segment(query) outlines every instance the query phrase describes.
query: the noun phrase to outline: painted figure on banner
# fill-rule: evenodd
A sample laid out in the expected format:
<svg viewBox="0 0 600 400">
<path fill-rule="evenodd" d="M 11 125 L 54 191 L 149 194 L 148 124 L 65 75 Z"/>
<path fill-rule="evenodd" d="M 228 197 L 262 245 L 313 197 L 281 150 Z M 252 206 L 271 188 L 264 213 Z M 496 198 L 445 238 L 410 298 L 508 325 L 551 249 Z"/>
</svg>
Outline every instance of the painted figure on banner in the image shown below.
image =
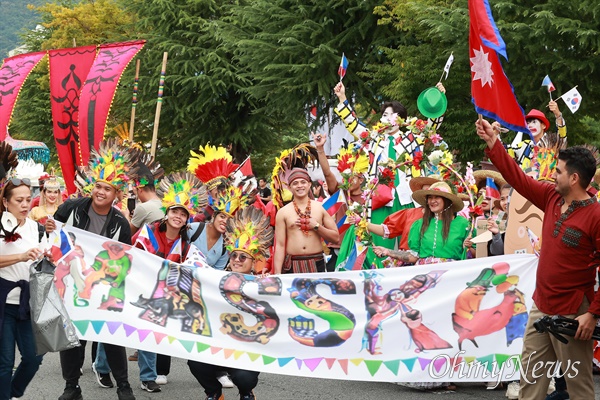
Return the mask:
<svg viewBox="0 0 600 400">
<path fill-rule="evenodd" d="M 291 299 L 298 308 L 325 320 L 329 323 L 329 330 L 320 333 L 315 330 L 315 321 L 311 318 L 306 318 L 300 315 L 288 320 L 289 327 L 288 331 L 292 339 L 304 345 L 315 347 L 332 347 L 341 345 L 351 337 L 356 324 L 356 317 L 347 308 L 320 295 L 316 290 L 319 285 L 325 285 L 329 287 L 333 295 L 341 295 L 356 294 L 356 288 L 353 281 L 334 278 L 322 279 L 296 278 L 292 283 L 292 287 L 288 289 Z"/>
<path fill-rule="evenodd" d="M 517 287 L 519 280 L 519 275 L 509 275 L 510 265 L 505 262 L 499 262 L 488 268 L 483 269 L 475 280 L 468 283 L 466 288 L 460 293 L 455 302 L 455 311 L 452 315 L 453 327 L 459 336 L 458 344 L 461 351 L 464 340 L 470 340 L 475 346 L 479 347 L 475 339 L 479 337 L 484 336 L 506 329 L 507 347 L 516 339 L 524 336 L 526 322 L 528 316 L 524 301 L 524 294 Z M 490 298 L 497 299 L 497 305 L 486 309 L 481 309 L 481 304 L 483 300 L 489 301 Z M 490 290 L 495 287 L 495 293 Z"/>
<path fill-rule="evenodd" d="M 362 272 L 364 280 L 365 308 L 367 312 L 367 322 L 363 339 L 363 348 L 372 354 L 382 354 L 381 345 L 382 324 L 386 321 L 400 313 L 400 320 L 407 326 L 411 338 L 417 347 L 416 352 L 427 350 L 453 348 L 448 342 L 441 338 L 432 330 L 424 325 L 422 321 L 423 317 L 420 311 L 412 308 L 409 304 L 415 302 L 418 296 L 429 289 L 434 288 L 446 271 L 431 271 L 430 273 L 417 275 L 398 287 L 390 290 L 386 293 L 382 294 L 381 280 L 382 276 L 379 272 Z"/>
<path fill-rule="evenodd" d="M 86 276 L 84 289 L 79 292 L 79 297 L 83 299 L 89 300 L 94 286 L 102 283 L 110 286 L 107 296 L 103 296 L 102 302 L 98 309 L 105 309 L 119 312 L 123 310 L 125 295 L 125 279 L 130 271 L 132 263 L 132 254 L 126 253 L 132 247 L 118 242 L 107 241 L 101 246 L 105 249 L 96 255 L 94 262 L 89 269 L 84 272 Z"/>
</svg>

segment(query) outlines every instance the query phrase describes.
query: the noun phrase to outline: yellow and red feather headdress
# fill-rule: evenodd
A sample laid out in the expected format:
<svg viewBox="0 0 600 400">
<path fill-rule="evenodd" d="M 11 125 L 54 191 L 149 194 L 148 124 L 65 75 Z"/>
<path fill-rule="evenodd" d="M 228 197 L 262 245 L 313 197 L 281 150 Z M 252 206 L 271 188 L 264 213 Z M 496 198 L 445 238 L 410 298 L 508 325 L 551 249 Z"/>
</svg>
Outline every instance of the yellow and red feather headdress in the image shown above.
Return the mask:
<svg viewBox="0 0 600 400">
<path fill-rule="evenodd" d="M 240 166 L 232 162 L 232 158 L 225 147 L 219 146 L 218 147 L 208 144 L 205 146 L 200 146 L 198 153 L 191 150 L 191 157 L 188 162 L 187 170 L 194 173 L 202 182 L 208 186 L 209 190 L 221 184 L 227 184 L 229 180 L 229 176 Z"/>
</svg>

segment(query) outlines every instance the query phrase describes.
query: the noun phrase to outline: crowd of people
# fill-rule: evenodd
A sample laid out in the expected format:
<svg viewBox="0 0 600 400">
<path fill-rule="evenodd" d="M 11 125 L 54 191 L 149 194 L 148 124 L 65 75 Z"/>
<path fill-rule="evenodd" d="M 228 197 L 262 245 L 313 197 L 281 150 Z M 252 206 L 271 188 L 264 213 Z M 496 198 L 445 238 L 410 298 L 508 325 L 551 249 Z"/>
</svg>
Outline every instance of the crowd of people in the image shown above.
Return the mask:
<svg viewBox="0 0 600 400">
<path fill-rule="evenodd" d="M 57 221 L 152 253 L 180 264 L 198 250 L 211 268 L 245 274 L 319 273 L 357 269 L 347 264 L 350 251 L 358 242 L 367 248 L 362 269 L 388 268 L 449 262 L 477 257 L 476 246 L 487 246 L 487 255 L 504 255 L 510 196 L 519 193 L 544 212 L 535 291 L 523 345 L 523 358 L 536 362 L 580 360 L 582 368 L 576 376 L 558 381 L 555 389 L 546 375 L 533 386 L 531 378 L 507 384 L 507 398 L 538 399 L 562 399 L 591 399 L 594 395 L 592 376 L 592 332 L 600 315 L 600 295 L 594 292 L 600 242 L 598 150 L 582 147 L 566 148 L 566 122 L 554 101 L 548 104 L 556 120 L 557 132 L 550 132 L 550 122 L 540 110 L 531 110 L 526 117 L 533 139 L 513 144 L 502 144 L 499 124 L 478 119 L 475 132 L 486 144 L 491 167 L 473 171 L 473 165 L 459 166 L 440 134 L 444 112 L 427 115 L 428 121 L 409 117 L 403 104 L 393 101 L 382 104 L 380 121 L 370 129 L 355 116 L 341 82 L 333 89 L 340 101 L 335 110 L 356 140 L 337 154 L 337 174 L 325 152 L 327 134 L 314 134 L 313 145 L 303 144 L 283 152 L 277 160 L 269 185 L 266 177 L 233 179 L 238 167 L 225 147 L 206 145 L 191 153 L 187 171 L 165 175 L 162 167 L 139 147 L 112 139 L 105 140 L 78 173 L 78 192 L 64 197 L 56 175 L 44 180 L 37 203 L 33 205 L 30 180 L 14 175 L 18 161 L 15 152 L 3 141 L 0 148 L 2 179 L 0 241 L 0 400 L 22 397 L 43 359 L 36 354 L 29 314 L 29 266 L 43 256 L 51 257 L 42 240 L 57 228 Z M 237 386 L 241 400 L 252 400 L 260 373 L 189 360 L 188 367 L 210 400 L 223 399 L 223 388 Z M 101 388 L 116 387 L 119 400 L 136 399 L 129 380 L 125 347 L 105 343 L 93 348 L 93 371 Z M 171 357 L 140 350 L 128 358 L 138 361 L 140 388 L 148 392 L 159 392 L 168 381 Z M 81 400 L 83 396 L 79 383 L 87 344 L 82 340 L 82 346 L 59 352 L 65 389 L 59 400 Z M 566 346 L 548 334 L 537 334 L 532 323 L 541 316 L 559 314 L 577 319 L 579 326 L 573 342 Z M 126 268 L 112 268 L 119 272 L 106 272 L 113 283 L 100 308 L 108 310 L 123 310 Z M 152 297 L 139 302 L 168 298 L 176 304 L 178 296 L 164 284 L 166 271 L 160 271 Z M 450 383 L 425 382 L 409 386 L 424 389 L 457 389 Z M 157 245 L 149 250 L 141 239 L 141 233 L 155 237 Z M 307 167 L 311 164 L 319 164 L 323 179 L 313 178 Z M 493 235 L 488 243 L 475 243 L 473 239 L 487 230 Z M 15 345 L 21 353 L 21 361 L 14 371 Z M 131 192 L 137 200 L 129 205 L 125 195 Z M 182 243 L 182 251 L 173 252 L 175 242 Z M 443 95 L 445 88 L 440 84 L 436 89 Z M 77 294 L 85 301 L 85 290 Z"/>
</svg>

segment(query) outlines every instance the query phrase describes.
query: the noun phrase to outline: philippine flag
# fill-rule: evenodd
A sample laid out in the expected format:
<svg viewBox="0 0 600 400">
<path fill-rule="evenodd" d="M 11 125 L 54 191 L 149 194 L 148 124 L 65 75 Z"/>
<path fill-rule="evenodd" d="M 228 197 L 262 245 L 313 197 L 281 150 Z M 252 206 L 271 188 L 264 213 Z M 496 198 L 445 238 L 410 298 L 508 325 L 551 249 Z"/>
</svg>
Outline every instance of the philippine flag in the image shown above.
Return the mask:
<svg viewBox="0 0 600 400">
<path fill-rule="evenodd" d="M 149 229 L 148 225 L 144 225 L 140 230 L 135 241 L 134 245 L 138 243 L 147 251 L 154 254 L 159 247 L 158 242 L 152 231 Z"/>
<path fill-rule="evenodd" d="M 348 61 L 343 52 L 339 68 L 338 69 L 338 74 L 340 78 L 340 82 L 342 80 L 346 73 L 348 66 Z"/>
<path fill-rule="evenodd" d="M 51 248 L 51 252 L 55 263 L 57 263 L 72 250 L 73 246 L 72 242 L 69 236 L 65 231 L 61 229 L 55 236 Z"/>
<path fill-rule="evenodd" d="M 494 181 L 492 177 L 487 177 L 486 180 L 486 198 L 500 199 L 500 194 L 499 190 Z"/>
<path fill-rule="evenodd" d="M 548 75 L 546 75 L 543 80 L 542 85 L 547 87 L 548 92 L 551 92 L 556 90 L 555 87 L 550 79 Z"/>
</svg>

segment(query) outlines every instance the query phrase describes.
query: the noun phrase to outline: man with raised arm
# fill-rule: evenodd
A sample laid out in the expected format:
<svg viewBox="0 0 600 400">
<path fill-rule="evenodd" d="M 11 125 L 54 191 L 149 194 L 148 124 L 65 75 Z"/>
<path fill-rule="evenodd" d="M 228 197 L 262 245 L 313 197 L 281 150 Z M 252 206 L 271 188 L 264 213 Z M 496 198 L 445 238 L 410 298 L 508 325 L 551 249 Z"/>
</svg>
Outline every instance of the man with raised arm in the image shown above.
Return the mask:
<svg viewBox="0 0 600 400">
<path fill-rule="evenodd" d="M 600 316 L 600 293 L 594 291 L 597 267 L 600 263 L 600 203 L 586 191 L 596 171 L 596 160 L 588 148 L 574 147 L 560 150 L 552 184 L 534 180 L 527 176 L 509 156 L 496 135 L 498 131 L 487 121 L 481 119 L 476 122 L 477 134 L 487 143 L 486 153 L 505 179 L 522 195 L 545 213 L 542 228 L 542 245 L 536 277 L 536 289 L 533 295 L 534 303 L 529 315 L 521 357 L 522 371 L 519 399 L 529 400 L 545 398 L 549 382 L 558 360 L 568 381 L 569 394 L 573 400 L 594 399 L 594 384 L 592 374 L 593 343 L 591 339 L 593 331 Z M 568 344 L 564 344 L 548 333 L 538 333 L 532 324 L 540 317 L 559 314 L 577 320 L 579 324 L 575 337 L 570 339 Z"/>
</svg>

